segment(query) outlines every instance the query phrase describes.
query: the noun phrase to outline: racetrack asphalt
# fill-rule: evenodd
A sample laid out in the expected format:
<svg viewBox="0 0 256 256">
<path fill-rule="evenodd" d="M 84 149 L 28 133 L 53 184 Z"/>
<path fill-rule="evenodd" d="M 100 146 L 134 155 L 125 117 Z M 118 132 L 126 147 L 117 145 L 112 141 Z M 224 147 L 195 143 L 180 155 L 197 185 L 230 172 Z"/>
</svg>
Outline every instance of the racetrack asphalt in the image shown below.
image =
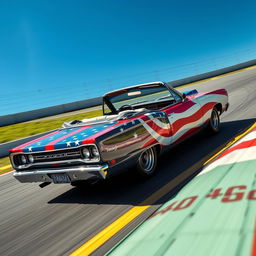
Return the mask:
<svg viewBox="0 0 256 256">
<path fill-rule="evenodd" d="M 0 255 L 68 255 L 131 208 L 149 196 L 155 191 L 177 176 L 224 144 L 250 125 L 256 120 L 256 69 L 250 69 L 192 85 L 179 89 L 183 91 L 196 88 L 200 92 L 223 88 L 228 89 L 230 106 L 228 112 L 224 113 L 221 118 L 222 123 L 221 132 L 214 136 L 209 136 L 202 132 L 164 154 L 160 159 L 158 173 L 152 178 L 144 182 L 136 181 L 130 173 L 126 173 L 107 182 L 96 184 L 84 190 L 79 190 L 68 185 L 50 185 L 42 189 L 36 184 L 21 184 L 13 178 L 11 173 L 0 177 Z M 132 228 L 165 202 L 166 197 L 155 204 L 92 254 L 101 255 L 107 251 L 123 237 Z M 172 195 L 176 191 L 171 191 L 168 196 Z M 175 184 L 179 187 L 183 184 Z"/>
</svg>

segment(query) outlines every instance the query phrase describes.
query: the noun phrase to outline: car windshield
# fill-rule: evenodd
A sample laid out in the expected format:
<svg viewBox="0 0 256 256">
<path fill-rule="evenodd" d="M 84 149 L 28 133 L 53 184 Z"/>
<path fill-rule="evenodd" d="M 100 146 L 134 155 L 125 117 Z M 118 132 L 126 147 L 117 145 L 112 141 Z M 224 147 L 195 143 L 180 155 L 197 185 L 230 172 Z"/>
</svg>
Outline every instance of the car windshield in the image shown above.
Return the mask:
<svg viewBox="0 0 256 256">
<path fill-rule="evenodd" d="M 148 86 L 129 89 L 122 90 L 119 94 L 117 91 L 117 95 L 109 96 L 108 97 L 109 100 L 115 108 L 117 111 L 121 107 L 125 105 L 129 105 L 133 107 L 134 107 L 155 102 L 155 103 L 161 101 L 172 100 L 174 99 L 172 95 L 168 89 L 163 85 L 151 85 L 153 86 Z"/>
</svg>

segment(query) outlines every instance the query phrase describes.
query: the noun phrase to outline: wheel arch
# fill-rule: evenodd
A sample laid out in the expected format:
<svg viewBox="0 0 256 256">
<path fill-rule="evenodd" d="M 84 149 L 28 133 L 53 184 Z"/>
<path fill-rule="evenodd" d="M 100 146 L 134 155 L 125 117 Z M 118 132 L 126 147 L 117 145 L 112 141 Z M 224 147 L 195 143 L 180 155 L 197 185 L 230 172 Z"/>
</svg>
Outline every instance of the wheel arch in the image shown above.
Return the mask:
<svg viewBox="0 0 256 256">
<path fill-rule="evenodd" d="M 158 157 L 160 155 L 162 148 L 160 144 L 156 144 L 154 147 L 156 150 Z"/>
<path fill-rule="evenodd" d="M 223 110 L 222 112 L 223 107 L 222 109 L 222 104 L 221 103 L 217 103 L 214 107 L 216 108 L 220 115 L 221 113 L 222 115 Z"/>
</svg>

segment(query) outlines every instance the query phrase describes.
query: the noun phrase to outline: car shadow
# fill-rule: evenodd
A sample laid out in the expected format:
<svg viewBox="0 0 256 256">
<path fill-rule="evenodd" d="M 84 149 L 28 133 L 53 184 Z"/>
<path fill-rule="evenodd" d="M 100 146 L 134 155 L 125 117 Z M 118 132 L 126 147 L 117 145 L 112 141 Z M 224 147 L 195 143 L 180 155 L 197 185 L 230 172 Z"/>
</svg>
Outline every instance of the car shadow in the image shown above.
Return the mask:
<svg viewBox="0 0 256 256">
<path fill-rule="evenodd" d="M 256 119 L 245 119 L 247 120 L 231 121 L 222 123 L 221 131 L 215 135 L 208 135 L 205 130 L 202 131 L 192 137 L 185 142 L 180 144 L 169 150 L 159 158 L 158 171 L 153 177 L 147 180 L 143 181 L 136 179 L 132 173 L 134 170 L 130 170 L 108 180 L 97 182 L 94 184 L 83 189 L 73 188 L 58 196 L 47 203 L 52 204 L 95 204 L 104 205 L 108 204 L 115 205 L 137 205 L 144 200 L 154 192 L 184 172 L 203 158 L 213 155 L 219 147 L 223 146 L 229 141 L 246 129 L 256 121 Z M 185 180 L 176 184 L 174 189 L 154 204 L 163 204 L 172 197 L 200 171 L 199 170 Z"/>
</svg>

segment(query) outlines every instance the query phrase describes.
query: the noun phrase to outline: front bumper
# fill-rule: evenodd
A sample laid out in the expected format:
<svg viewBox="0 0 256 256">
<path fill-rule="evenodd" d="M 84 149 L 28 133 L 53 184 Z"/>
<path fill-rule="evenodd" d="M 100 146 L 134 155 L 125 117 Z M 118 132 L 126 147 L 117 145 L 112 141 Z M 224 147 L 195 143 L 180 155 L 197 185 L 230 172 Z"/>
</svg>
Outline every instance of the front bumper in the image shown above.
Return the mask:
<svg viewBox="0 0 256 256">
<path fill-rule="evenodd" d="M 106 163 L 105 165 L 85 166 L 73 167 L 57 169 L 52 168 L 46 169 L 37 169 L 21 171 L 15 171 L 13 175 L 17 180 L 23 183 L 36 182 L 53 182 L 53 179 L 51 178 L 51 174 L 66 174 L 69 178 L 71 182 L 84 180 L 95 179 L 105 179 L 107 174 L 107 171 L 109 167 Z"/>
</svg>

